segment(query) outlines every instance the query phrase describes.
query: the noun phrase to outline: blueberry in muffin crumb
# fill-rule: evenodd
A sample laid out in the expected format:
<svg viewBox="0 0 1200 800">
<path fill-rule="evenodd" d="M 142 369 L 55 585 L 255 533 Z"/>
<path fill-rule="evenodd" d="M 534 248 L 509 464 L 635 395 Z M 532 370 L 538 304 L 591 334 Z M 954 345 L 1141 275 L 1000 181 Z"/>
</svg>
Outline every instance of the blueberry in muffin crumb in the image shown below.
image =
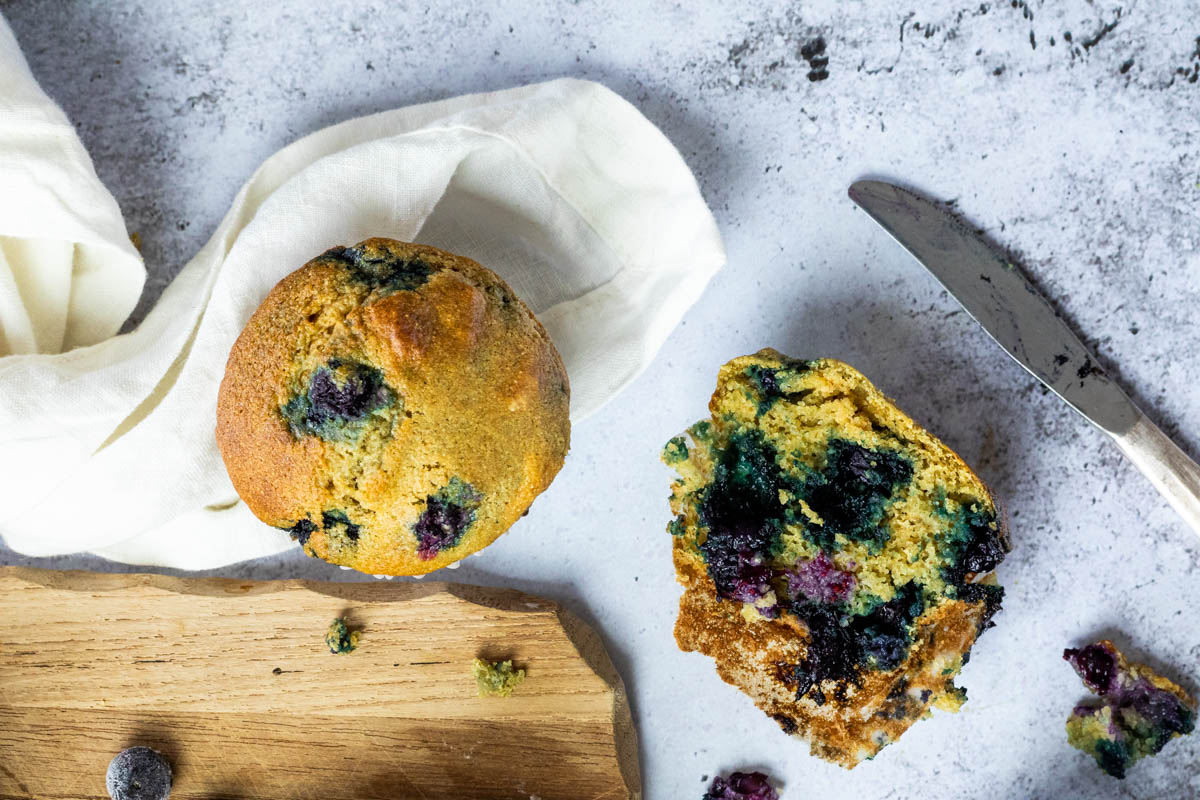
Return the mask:
<svg viewBox="0 0 1200 800">
<path fill-rule="evenodd" d="M 476 681 L 479 697 L 507 697 L 525 680 L 525 670 L 514 668 L 511 660 L 492 662 L 475 657 L 472 666 L 472 672 Z"/>
<path fill-rule="evenodd" d="M 1113 777 L 1124 778 L 1129 768 L 1139 759 L 1159 753 L 1172 738 L 1193 732 L 1196 721 L 1196 703 L 1182 688 L 1143 665 L 1129 663 L 1111 641 L 1103 640 L 1081 648 L 1064 650 L 1063 657 L 1075 670 L 1089 690 L 1100 699 L 1075 706 L 1066 723 L 1068 741 L 1072 746 L 1093 757 L 1100 768 Z"/>
<path fill-rule="evenodd" d="M 760 772 L 732 772 L 728 778 L 717 775 L 701 800 L 778 800 L 779 795 L 769 782 L 768 776 Z"/>
<path fill-rule="evenodd" d="M 350 630 L 344 618 L 336 618 L 331 623 L 325 636 L 325 642 L 332 654 L 346 654 L 354 651 L 357 647 L 360 636 L 359 632 L 355 630 Z"/>
<path fill-rule="evenodd" d="M 169 762 L 162 754 L 148 747 L 136 746 L 124 750 L 111 760 L 106 773 L 106 788 L 112 800 L 167 800 L 172 786 L 172 772 Z"/>
</svg>

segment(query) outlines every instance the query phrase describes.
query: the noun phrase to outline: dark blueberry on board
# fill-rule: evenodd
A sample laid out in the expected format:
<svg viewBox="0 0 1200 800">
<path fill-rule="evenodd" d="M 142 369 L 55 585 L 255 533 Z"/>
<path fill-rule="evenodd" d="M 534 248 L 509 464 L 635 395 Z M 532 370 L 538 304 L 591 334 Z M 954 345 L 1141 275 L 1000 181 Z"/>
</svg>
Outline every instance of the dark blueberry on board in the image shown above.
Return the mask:
<svg viewBox="0 0 1200 800">
<path fill-rule="evenodd" d="M 330 441 L 345 441 L 354 438 L 362 427 L 361 423 L 372 413 L 395 402 L 398 396 L 385 382 L 381 371 L 366 364 L 335 359 L 313 371 L 305 390 L 293 396 L 281 409 L 281 414 L 295 438 L 311 435 Z"/>
<path fill-rule="evenodd" d="M 413 528 L 418 544 L 418 556 L 425 561 L 434 558 L 441 552 L 456 546 L 475 519 L 476 512 L 482 500 L 482 495 L 470 484 L 456 477 L 434 494 L 427 496 L 426 507 Z"/>
<path fill-rule="evenodd" d="M 163 755 L 148 747 L 138 746 L 121 751 L 109 764 L 106 775 L 106 788 L 112 800 L 165 800 L 169 797 L 172 784 L 172 771 L 169 763 Z"/>
</svg>

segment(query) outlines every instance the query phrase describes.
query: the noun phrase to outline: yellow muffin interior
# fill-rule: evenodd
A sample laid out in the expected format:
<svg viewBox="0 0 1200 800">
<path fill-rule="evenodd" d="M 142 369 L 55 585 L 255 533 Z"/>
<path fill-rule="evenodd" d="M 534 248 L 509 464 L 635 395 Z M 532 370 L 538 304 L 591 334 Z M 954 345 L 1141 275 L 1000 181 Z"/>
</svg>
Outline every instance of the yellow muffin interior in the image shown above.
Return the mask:
<svg viewBox="0 0 1200 800">
<path fill-rule="evenodd" d="M 1007 544 L 991 494 L 957 455 L 904 414 L 859 372 L 835 359 L 795 360 L 768 349 L 722 366 L 710 405 L 711 417 L 667 443 L 662 458 L 680 473 L 673 485 L 671 533 L 677 538 L 676 558 L 682 562 L 681 580 L 693 591 L 690 574 L 706 575 L 720 601 L 740 604 L 746 625 L 766 624 L 798 631 L 807 644 L 805 656 L 784 670 L 798 697 L 824 698 L 859 683 L 864 673 L 900 670 L 919 639 L 914 633 L 948 603 L 971 604 L 981 630 L 999 606 L 1002 590 L 988 574 L 1005 555 Z M 963 665 L 963 652 L 921 656 L 940 674 L 951 676 Z M 946 679 L 944 689 L 920 702 L 955 708 L 964 696 Z"/>
</svg>

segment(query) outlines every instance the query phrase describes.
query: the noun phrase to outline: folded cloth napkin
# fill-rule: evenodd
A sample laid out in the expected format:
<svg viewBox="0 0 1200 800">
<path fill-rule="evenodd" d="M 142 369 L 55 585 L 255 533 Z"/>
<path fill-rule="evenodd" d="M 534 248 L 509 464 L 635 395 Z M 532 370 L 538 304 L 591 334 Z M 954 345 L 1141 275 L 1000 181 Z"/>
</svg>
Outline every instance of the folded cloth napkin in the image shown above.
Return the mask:
<svg viewBox="0 0 1200 800">
<path fill-rule="evenodd" d="M 641 372 L 725 259 L 720 236 L 689 169 L 667 139 L 631 105 L 599 84 L 568 79 L 394 110 L 348 121 L 309 135 L 268 158 L 241 190 L 211 239 L 178 275 L 143 322 L 132 333 L 114 335 L 139 298 L 145 268 L 127 236 L 117 205 L 99 181 L 68 119 L 38 88 L 6 23 L 0 18 L 0 479 L 7 499 L 0 532 L 9 548 L 37 556 L 87 551 L 128 563 L 200 569 L 276 553 L 293 546 L 287 535 L 259 522 L 238 502 L 213 439 L 216 393 L 230 347 L 253 310 L 277 280 L 329 247 L 378 235 L 430 244 L 474 258 L 503 276 L 540 317 L 565 360 L 572 386 L 571 419 L 579 420 L 603 405 Z"/>
</svg>

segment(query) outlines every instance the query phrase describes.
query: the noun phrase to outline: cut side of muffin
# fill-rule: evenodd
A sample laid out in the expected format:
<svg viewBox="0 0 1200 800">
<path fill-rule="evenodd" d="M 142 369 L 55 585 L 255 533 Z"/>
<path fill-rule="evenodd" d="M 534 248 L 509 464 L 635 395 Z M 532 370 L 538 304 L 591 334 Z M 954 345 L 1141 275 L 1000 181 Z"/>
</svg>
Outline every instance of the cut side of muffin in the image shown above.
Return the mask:
<svg viewBox="0 0 1200 800">
<path fill-rule="evenodd" d="M 550 338 L 535 316 L 498 276 L 472 260 L 426 246 L 376 238 L 348 247 L 334 247 L 281 280 L 257 308 L 232 348 L 219 394 L 216 438 L 235 489 L 251 511 L 268 524 L 288 531 L 309 555 L 376 575 L 422 574 L 454 562 L 492 542 L 522 516 L 560 470 L 569 445 L 569 390 L 565 368 Z"/>
<path fill-rule="evenodd" d="M 1004 593 L 990 574 L 1009 548 L 991 493 L 957 455 L 910 419 L 856 370 L 836 360 L 798 361 L 768 349 L 724 364 L 710 406 L 711 416 L 667 443 L 662 458 L 680 474 L 672 486 L 670 526 L 677 577 L 684 588 L 675 633 L 680 648 L 713 656 L 720 676 L 746 693 L 787 733 L 809 741 L 814 754 L 849 768 L 874 755 L 935 706 L 956 711 L 966 696 L 953 682 L 978 635 L 989 626 Z"/>
<path fill-rule="evenodd" d="M 1129 663 L 1110 640 L 1102 640 L 1082 648 L 1065 650 L 1063 656 L 1077 672 L 1088 689 L 1099 697 L 1099 701 L 1081 704 L 1075 707 L 1066 723 L 1068 741 L 1072 746 L 1093 757 L 1100 768 L 1113 777 L 1124 778 L 1128 769 L 1139 759 L 1159 753 L 1171 739 L 1193 732 L 1196 722 L 1197 703 L 1181 687 L 1142 664 Z"/>
</svg>

